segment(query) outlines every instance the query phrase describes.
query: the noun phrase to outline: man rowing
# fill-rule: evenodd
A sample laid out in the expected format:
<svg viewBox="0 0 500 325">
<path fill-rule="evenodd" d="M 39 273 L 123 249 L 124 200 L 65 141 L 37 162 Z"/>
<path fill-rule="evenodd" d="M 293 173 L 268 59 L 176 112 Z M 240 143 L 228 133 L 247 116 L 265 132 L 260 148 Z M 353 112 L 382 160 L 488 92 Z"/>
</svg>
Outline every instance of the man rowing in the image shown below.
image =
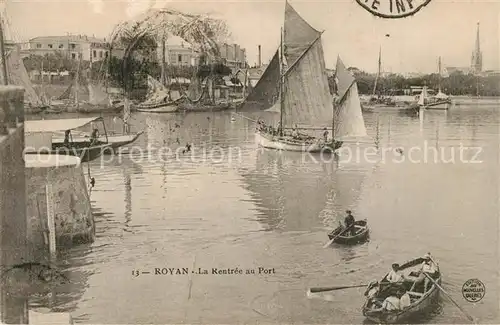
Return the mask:
<svg viewBox="0 0 500 325">
<path fill-rule="evenodd" d="M 347 215 L 344 220 L 345 228 L 351 236 L 355 234 L 355 229 L 354 225 L 355 223 L 355 219 L 353 215 L 351 210 L 346 210 Z"/>
</svg>

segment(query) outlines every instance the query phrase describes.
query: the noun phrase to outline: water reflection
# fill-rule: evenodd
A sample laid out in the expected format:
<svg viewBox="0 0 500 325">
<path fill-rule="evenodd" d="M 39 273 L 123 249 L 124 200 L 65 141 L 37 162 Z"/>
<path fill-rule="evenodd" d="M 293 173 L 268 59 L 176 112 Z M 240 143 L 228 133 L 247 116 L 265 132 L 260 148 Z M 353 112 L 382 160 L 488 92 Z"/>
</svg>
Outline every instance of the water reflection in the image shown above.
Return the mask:
<svg viewBox="0 0 500 325">
<path fill-rule="evenodd" d="M 246 187 L 250 192 L 260 212 L 258 219 L 265 226 L 265 230 L 290 231 L 311 231 L 317 228 L 322 228 L 326 225 L 331 226 L 331 222 L 336 222 L 337 215 L 347 208 L 354 208 L 366 173 L 356 168 L 356 171 L 349 171 L 350 166 L 340 166 L 334 162 L 315 162 L 313 156 L 303 154 L 283 153 L 276 151 L 256 150 L 256 160 L 255 169 L 242 173 Z"/>
</svg>

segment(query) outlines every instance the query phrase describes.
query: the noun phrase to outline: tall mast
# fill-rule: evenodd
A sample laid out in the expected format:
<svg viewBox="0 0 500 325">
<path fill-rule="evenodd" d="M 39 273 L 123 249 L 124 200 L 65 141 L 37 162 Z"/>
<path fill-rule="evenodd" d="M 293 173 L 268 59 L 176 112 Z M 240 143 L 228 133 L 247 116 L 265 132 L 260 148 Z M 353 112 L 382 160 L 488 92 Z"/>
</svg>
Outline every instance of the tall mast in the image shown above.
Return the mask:
<svg viewBox="0 0 500 325">
<path fill-rule="evenodd" d="M 281 29 L 280 52 L 280 85 L 279 89 L 280 107 L 280 136 L 283 136 L 283 130 L 284 126 L 283 124 L 284 102 L 284 73 L 282 73 L 286 70 L 284 68 L 283 55 L 283 35 L 284 31 L 282 27 Z"/>
<path fill-rule="evenodd" d="M 2 18 L 1 14 L 0 16 L 0 52 L 2 64 L 3 81 L 4 85 L 8 85 L 8 80 L 7 69 L 5 52 L 4 41 Z"/>
<path fill-rule="evenodd" d="M 165 67 L 165 63 L 166 47 L 165 36 L 163 36 L 162 41 L 162 54 L 161 73 L 161 82 L 163 86 L 166 86 L 166 80 Z"/>
<path fill-rule="evenodd" d="M 334 142 L 335 138 L 335 115 L 337 103 L 335 96 L 334 95 L 333 101 L 332 120 L 332 143 Z M 337 74 L 337 68 L 333 76 L 333 83 L 335 84 L 336 72 Z M 335 85 L 335 90 L 338 92 L 338 85 Z"/>
<path fill-rule="evenodd" d="M 372 97 L 374 97 L 376 93 L 376 90 L 381 71 L 381 47 L 380 45 L 379 51 L 378 66 L 378 70 L 374 85 Z"/>
<path fill-rule="evenodd" d="M 78 102 L 79 102 L 78 98 L 79 84 L 79 79 L 81 66 L 81 57 L 79 53 L 79 60 L 78 62 L 76 75 L 75 80 L 75 103 L 78 107 Z"/>
<path fill-rule="evenodd" d="M 439 85 L 438 92 L 441 93 L 441 57 L 439 57 L 438 66 L 438 75 Z"/>
</svg>

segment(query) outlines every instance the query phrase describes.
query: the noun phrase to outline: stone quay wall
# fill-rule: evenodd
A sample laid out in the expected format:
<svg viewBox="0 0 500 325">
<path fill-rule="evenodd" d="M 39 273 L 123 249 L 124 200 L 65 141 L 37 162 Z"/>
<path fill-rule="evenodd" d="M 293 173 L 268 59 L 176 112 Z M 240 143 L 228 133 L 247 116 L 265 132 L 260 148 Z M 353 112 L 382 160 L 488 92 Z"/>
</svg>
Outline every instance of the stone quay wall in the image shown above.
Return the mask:
<svg viewBox="0 0 500 325">
<path fill-rule="evenodd" d="M 26 168 L 27 205 L 28 237 L 36 247 L 48 241 L 48 223 L 47 194 L 52 203 L 55 223 L 56 242 L 58 247 L 69 246 L 79 243 L 93 242 L 95 235 L 95 226 L 88 192 L 82 166 L 70 164 L 70 165 L 33 167 Z M 51 194 L 47 193 L 47 184 L 51 185 Z"/>
<path fill-rule="evenodd" d="M 25 176 L 23 155 L 24 145 L 24 109 L 23 105 L 24 97 L 24 88 L 15 86 L 0 86 L 0 252 L 0 266 L 4 269 L 25 262 L 29 259 L 26 241 L 26 234 Z M 11 294 L 10 286 L 4 281 L 0 281 L 0 299 L 1 323 L 14 324 L 28 324 L 28 316 L 27 300 Z"/>
</svg>

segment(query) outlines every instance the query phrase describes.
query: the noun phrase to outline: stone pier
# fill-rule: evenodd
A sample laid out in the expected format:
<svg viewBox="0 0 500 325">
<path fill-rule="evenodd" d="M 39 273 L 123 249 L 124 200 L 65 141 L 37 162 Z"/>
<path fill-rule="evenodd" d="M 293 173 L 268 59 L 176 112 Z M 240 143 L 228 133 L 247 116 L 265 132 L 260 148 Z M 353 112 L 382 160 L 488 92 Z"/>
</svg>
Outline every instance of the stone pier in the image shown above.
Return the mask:
<svg viewBox="0 0 500 325">
<path fill-rule="evenodd" d="M 36 262 L 34 253 L 37 249 L 44 250 L 44 246 L 36 247 L 32 245 L 33 239 L 28 229 L 29 220 L 26 215 L 27 210 L 24 151 L 24 88 L 15 86 L 0 86 L 0 265 L 1 269 L 0 294 L 0 324 L 53 324 L 57 323 L 72 324 L 71 316 L 66 313 L 48 313 L 42 314 L 29 311 L 28 306 L 30 283 L 21 272 L 14 276 L 9 275 L 4 276 L 14 265 L 31 262 Z M 18 279 L 17 275 L 21 275 L 25 281 Z M 30 315 L 34 317 L 30 323 Z"/>
</svg>

